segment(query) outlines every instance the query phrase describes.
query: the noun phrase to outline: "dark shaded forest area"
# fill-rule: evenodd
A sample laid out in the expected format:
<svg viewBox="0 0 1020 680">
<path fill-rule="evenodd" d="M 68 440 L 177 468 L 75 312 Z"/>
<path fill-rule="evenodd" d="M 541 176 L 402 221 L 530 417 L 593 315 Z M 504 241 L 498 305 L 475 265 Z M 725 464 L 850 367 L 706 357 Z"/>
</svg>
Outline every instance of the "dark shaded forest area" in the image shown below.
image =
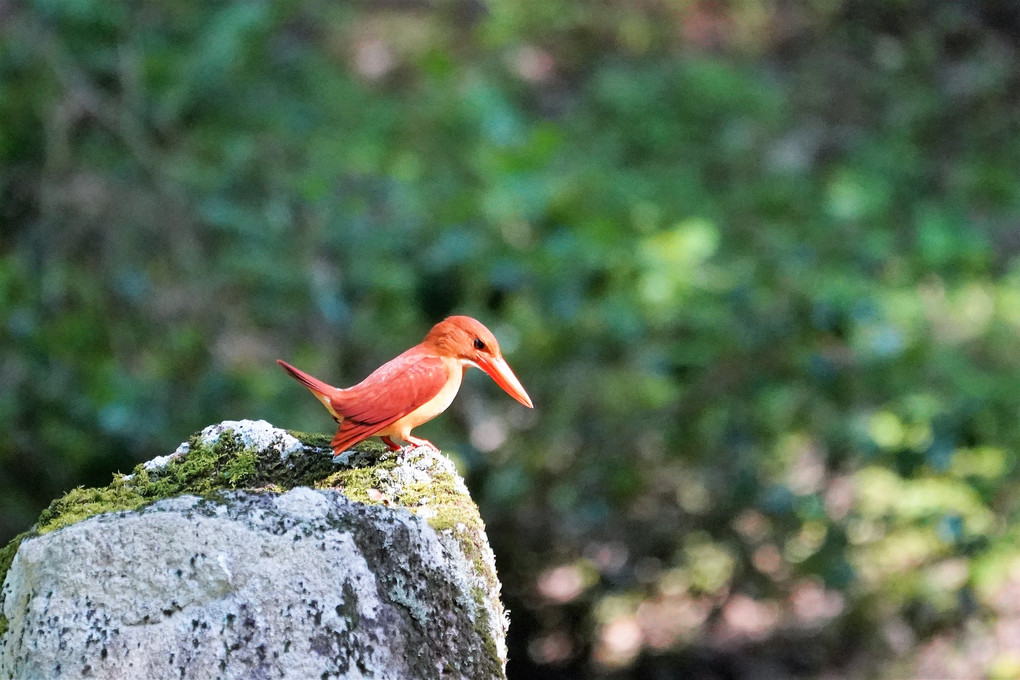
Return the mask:
<svg viewBox="0 0 1020 680">
<path fill-rule="evenodd" d="M 633 2 L 444 1 L 116 2 L 105 0 L 34 0 L 0 6 L 0 542 L 27 528 L 52 498 L 77 485 L 101 485 L 219 419 L 259 418 L 297 430 L 329 431 L 329 416 L 275 366 L 280 356 L 337 385 L 354 384 L 451 312 L 474 315 L 492 328 L 537 409 L 525 410 L 474 371 L 449 412 L 419 430 L 458 462 L 488 526 L 511 615 L 510 678 L 1016 678 L 1020 676 L 1020 73 L 1020 10 L 1014 2 L 834 0 L 637 0 Z"/>
</svg>

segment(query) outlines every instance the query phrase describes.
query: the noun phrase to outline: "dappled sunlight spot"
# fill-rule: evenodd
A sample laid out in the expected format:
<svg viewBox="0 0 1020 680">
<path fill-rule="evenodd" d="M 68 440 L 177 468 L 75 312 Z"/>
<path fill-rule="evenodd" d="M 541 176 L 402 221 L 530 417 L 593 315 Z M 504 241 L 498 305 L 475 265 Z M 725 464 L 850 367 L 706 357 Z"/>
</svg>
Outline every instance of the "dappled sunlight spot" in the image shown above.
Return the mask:
<svg viewBox="0 0 1020 680">
<path fill-rule="evenodd" d="M 390 46 L 381 39 L 372 37 L 359 40 L 354 44 L 354 65 L 357 72 L 362 76 L 371 80 L 377 80 L 387 75 L 396 65 L 396 58 Z"/>
<path fill-rule="evenodd" d="M 827 212 L 834 218 L 850 221 L 865 218 L 882 210 L 887 205 L 889 197 L 889 189 L 882 185 L 872 176 L 857 172 L 844 170 L 834 174 L 827 187 L 826 206 Z"/>
<path fill-rule="evenodd" d="M 988 599 L 997 612 L 1014 616 L 1020 616 L 1020 559 L 1016 560 L 1008 578 L 1002 584 Z"/>
<path fill-rule="evenodd" d="M 517 76 L 530 83 L 539 84 L 549 81 L 555 74 L 556 62 L 552 54 L 545 50 L 532 45 L 522 45 L 511 52 L 507 57 L 507 64 Z"/>
<path fill-rule="evenodd" d="M 888 411 L 880 411 L 870 418 L 868 424 L 868 433 L 875 444 L 884 449 L 895 449 L 901 446 L 904 438 L 904 425 L 897 415 Z"/>
<path fill-rule="evenodd" d="M 1008 655 L 1012 656 L 1012 661 L 1016 661 L 1018 652 L 1020 654 L 1020 620 L 1012 617 L 1005 617 L 995 620 L 993 630 L 998 649 Z M 997 660 L 993 660 L 992 664 L 1003 658 L 1000 655 Z M 1018 677 L 1017 674 L 1009 677 Z"/>
<path fill-rule="evenodd" d="M 816 627 L 827 623 L 841 614 L 845 607 L 845 599 L 840 592 L 827 589 L 818 581 L 805 579 L 795 584 L 789 597 L 792 614 L 799 624 L 809 627 Z"/>
<path fill-rule="evenodd" d="M 919 597 L 923 599 L 926 610 L 931 618 L 956 616 L 961 607 L 961 598 L 972 601 L 971 593 L 963 589 L 969 576 L 967 566 L 963 565 L 962 574 L 953 564 L 951 559 L 924 566 L 919 573 L 914 587 Z"/>
<path fill-rule="evenodd" d="M 877 324 L 880 332 L 868 331 L 868 337 L 861 338 L 865 349 L 869 349 L 878 358 L 887 357 L 897 352 L 881 351 L 898 348 L 885 345 L 883 341 L 894 340 L 899 346 L 900 351 L 926 341 L 930 333 L 930 326 L 926 318 L 922 302 L 915 288 L 906 287 L 883 291 L 878 300 L 881 311 L 880 316 L 881 322 Z M 898 337 L 881 339 L 881 333 L 891 333 Z"/>
<path fill-rule="evenodd" d="M 912 450 L 922 452 L 930 450 L 934 441 L 934 434 L 930 423 L 926 422 L 920 422 L 909 425 L 907 429 L 905 442 L 907 447 Z"/>
<path fill-rule="evenodd" d="M 977 334 L 983 334 L 987 326 L 993 317 L 995 312 L 994 287 L 976 282 L 971 282 L 960 291 L 955 302 L 963 321 L 974 326 Z"/>
<path fill-rule="evenodd" d="M 556 604 L 565 604 L 577 598 L 593 581 L 593 575 L 579 563 L 562 565 L 546 570 L 539 575 L 536 582 L 536 589 L 538 593 L 545 601 Z"/>
<path fill-rule="evenodd" d="M 733 27 L 732 18 L 728 16 L 717 7 L 708 3 L 691 2 L 677 6 L 682 8 L 679 18 L 679 28 L 684 40 L 695 45 L 703 50 L 711 50 L 718 49 L 729 42 L 733 35 Z"/>
<path fill-rule="evenodd" d="M 500 232 L 506 244 L 520 251 L 525 251 L 535 246 L 535 231 L 530 222 L 523 219 L 508 219 L 502 221 L 499 226 Z M 515 338 L 515 342 L 508 344 L 503 342 L 503 352 L 510 355 L 519 343 L 519 339 Z M 517 336 L 509 327 L 505 332 L 501 327 L 500 332 L 500 338 L 511 335 Z"/>
<path fill-rule="evenodd" d="M 508 428 L 505 420 L 497 416 L 487 416 L 471 427 L 469 438 L 471 444 L 480 451 L 486 453 L 493 451 L 501 447 L 508 437 Z"/>
<path fill-rule="evenodd" d="M 657 584 L 657 588 L 658 592 L 665 596 L 678 596 L 686 594 L 690 585 L 690 579 L 686 571 L 680 567 L 675 567 L 661 572 Z"/>
<path fill-rule="evenodd" d="M 894 507 L 907 518 L 920 519 L 938 518 L 943 521 L 959 522 L 960 528 L 950 536 L 945 536 L 945 540 L 956 540 L 958 533 L 983 534 L 989 530 L 995 520 L 994 514 L 984 503 L 978 493 L 970 486 L 951 479 L 929 477 L 906 481 Z"/>
<path fill-rule="evenodd" d="M 1020 677 L 1020 652 L 1014 651 L 1004 651 L 992 660 L 985 675 L 989 678 L 996 680 L 1014 680 Z"/>
<path fill-rule="evenodd" d="M 945 545 L 936 535 L 932 528 L 920 528 L 891 532 L 881 539 L 855 552 L 852 557 L 852 561 L 863 582 L 869 585 L 875 585 L 892 575 L 910 573 L 944 552 Z"/>
<path fill-rule="evenodd" d="M 899 493 L 903 480 L 890 469 L 879 466 L 867 466 L 858 470 L 853 476 L 857 490 L 858 510 L 862 516 L 871 517 L 882 515 L 889 511 Z"/>
<path fill-rule="evenodd" d="M 898 654 L 902 654 L 913 648 L 917 640 L 916 634 L 911 626 L 899 616 L 895 616 L 886 620 L 881 627 L 880 633 L 882 639 L 892 652 Z"/>
<path fill-rule="evenodd" d="M 654 307 L 674 308 L 678 299 L 685 296 L 694 289 L 718 287 L 720 273 L 707 266 L 707 262 L 717 251 L 720 240 L 719 230 L 711 221 L 704 219 L 688 219 L 669 229 L 653 233 L 641 239 L 638 250 L 644 271 L 640 281 L 640 293 L 645 302 Z"/>
<path fill-rule="evenodd" d="M 744 510 L 733 519 L 731 526 L 743 537 L 748 541 L 757 542 L 765 539 L 771 531 L 771 526 L 769 520 L 762 513 L 752 507 Z"/>
<path fill-rule="evenodd" d="M 869 518 L 867 519 L 855 517 L 850 519 L 847 523 L 846 532 L 848 540 L 851 545 L 866 545 L 877 541 L 881 539 L 886 535 L 888 528 L 884 521 Z"/>
<path fill-rule="evenodd" d="M 1005 574 L 1001 572 L 979 579 L 977 589 L 981 601 L 987 605 L 995 615 L 996 627 L 996 635 L 1008 649 L 1020 650 L 1020 557 L 1009 555 L 1007 565 L 999 565 L 1006 568 Z"/>
<path fill-rule="evenodd" d="M 642 632 L 645 645 L 656 650 L 664 650 L 674 647 L 680 642 L 696 635 L 712 611 L 713 605 L 708 597 L 696 598 L 682 595 L 656 598 L 644 601 L 637 608 L 637 618 Z"/>
<path fill-rule="evenodd" d="M 848 476 L 840 476 L 830 480 L 824 494 L 824 505 L 826 513 L 833 522 L 841 522 L 848 517 L 853 507 L 855 496 L 855 487 L 852 478 Z"/>
<path fill-rule="evenodd" d="M 757 547 L 752 554 L 752 562 L 755 568 L 760 572 L 775 581 L 782 580 L 789 576 L 789 567 L 776 545 L 770 543 L 766 543 Z"/>
<path fill-rule="evenodd" d="M 892 324 L 884 322 L 876 322 L 859 325 L 853 335 L 853 346 L 862 358 L 889 358 L 901 354 L 906 348 L 907 344 L 905 336 L 901 329 Z"/>
<path fill-rule="evenodd" d="M 998 290 L 998 294 L 996 300 L 996 307 L 997 317 L 1014 329 L 1014 331 L 1020 330 L 1020 288 L 1014 280 L 1012 285 L 1008 287 L 1002 285 Z"/>
<path fill-rule="evenodd" d="M 941 280 L 937 279 L 933 282 L 929 281 L 919 286 L 918 291 L 922 301 L 925 313 L 936 340 L 949 344 L 956 344 L 968 341 L 985 335 L 990 324 L 996 315 L 996 301 L 994 285 L 972 282 L 958 289 L 948 291 Z"/>
<path fill-rule="evenodd" d="M 805 560 L 816 552 L 824 542 L 828 530 L 825 523 L 818 521 L 810 521 L 803 524 L 800 531 L 785 543 L 783 553 L 784 558 L 791 563 L 798 563 Z"/>
<path fill-rule="evenodd" d="M 924 641 L 904 659 L 899 668 L 912 677 L 926 677 L 935 672 L 940 677 L 963 680 L 973 678 L 1020 678 L 1020 559 L 1011 553 L 1004 563 L 997 562 L 989 583 L 986 577 L 979 578 L 977 591 L 979 600 L 985 610 L 985 616 L 971 618 L 966 625 L 944 631 Z M 943 561 L 929 570 L 929 579 L 950 590 L 964 586 L 969 578 L 968 561 L 962 558 Z M 919 642 L 909 637 L 897 651 L 908 651 Z"/>
<path fill-rule="evenodd" d="M 531 639 L 527 647 L 529 657 L 538 664 L 554 664 L 564 662 L 573 656 L 575 652 L 573 641 L 567 634 L 561 631 L 556 631 Z"/>
<path fill-rule="evenodd" d="M 879 411 L 871 416 L 867 425 L 868 433 L 872 441 L 880 448 L 888 450 L 908 449 L 921 452 L 929 449 L 933 442 L 933 433 L 930 423 L 926 420 L 914 423 L 905 422 L 901 417 L 890 411 Z"/>
<path fill-rule="evenodd" d="M 986 552 L 971 562 L 972 578 L 971 584 L 978 599 L 999 611 L 1020 615 L 1020 552 L 1016 547 L 1020 539 L 1017 533 L 1019 529 L 1015 527 L 1003 537 L 999 547 Z"/>
<path fill-rule="evenodd" d="M 774 633 L 779 625 L 781 617 L 781 609 L 778 603 L 774 601 L 760 601 L 740 593 L 731 596 L 722 608 L 722 616 L 719 634 L 723 639 L 739 638 L 750 640 L 760 640 Z"/>
<path fill-rule="evenodd" d="M 954 452 L 949 470 L 955 477 L 979 477 L 989 479 L 997 479 L 1003 476 L 1008 470 L 1007 454 L 1003 449 L 989 446 L 958 449 Z"/>
<path fill-rule="evenodd" d="M 599 665 L 609 668 L 619 668 L 627 665 L 635 659 L 643 647 L 643 636 L 641 628 L 636 616 L 632 615 L 625 615 L 617 618 L 601 626 L 593 653 L 593 658 Z"/>
<path fill-rule="evenodd" d="M 625 567 L 630 555 L 630 551 L 626 544 L 621 541 L 614 541 L 605 543 L 590 543 L 585 547 L 584 555 L 594 566 L 601 573 L 610 575 L 618 573 Z"/>
<path fill-rule="evenodd" d="M 970 566 L 967 559 L 960 557 L 945 559 L 931 566 L 926 573 L 927 579 L 937 590 L 954 593 L 964 586 L 970 577 Z"/>
<path fill-rule="evenodd" d="M 910 677 L 929 678 L 940 678 L 940 680 L 972 680 L 976 678 L 989 677 L 987 671 L 997 656 L 995 642 L 988 638 L 986 630 L 978 634 L 977 628 L 982 627 L 978 624 L 973 627 L 971 632 L 977 634 L 971 639 L 963 639 L 951 633 L 938 634 L 925 641 L 914 656 L 913 668 L 909 670 Z"/>
<path fill-rule="evenodd" d="M 802 124 L 786 133 L 773 139 L 766 156 L 769 167 L 778 172 L 794 174 L 805 172 L 810 168 L 825 140 L 825 131 L 823 126 L 816 124 Z"/>
<path fill-rule="evenodd" d="M 683 510 L 693 515 L 703 514 L 711 507 L 711 496 L 708 487 L 695 471 L 691 471 L 690 474 L 682 476 L 676 480 L 676 495 L 677 501 Z"/>
<path fill-rule="evenodd" d="M 675 647 L 679 643 L 697 636 L 713 610 L 713 599 L 707 596 L 695 597 L 687 593 L 683 592 L 669 595 L 662 595 L 644 600 L 636 609 L 635 616 L 642 632 L 642 643 L 646 646 L 659 651 Z"/>
<path fill-rule="evenodd" d="M 683 550 L 691 585 L 696 590 L 706 593 L 715 593 L 727 585 L 732 577 L 737 561 L 724 546 L 712 540 L 710 535 L 704 532 L 696 532 L 686 538 Z"/>
<path fill-rule="evenodd" d="M 800 454 L 791 467 L 787 476 L 787 486 L 794 493 L 798 495 L 806 495 L 818 492 L 822 487 L 826 474 L 825 461 L 819 449 L 810 438 L 803 438 L 799 445 Z"/>
<path fill-rule="evenodd" d="M 989 531 L 995 520 L 994 514 L 974 488 L 965 483 L 947 476 L 928 476 L 915 479 L 903 479 L 888 469 L 878 466 L 868 466 L 857 471 L 854 475 L 858 498 L 857 509 L 861 518 L 897 517 L 900 524 L 906 527 L 916 522 L 922 522 L 927 526 L 934 522 L 942 522 L 943 540 L 954 541 L 967 535 L 979 535 Z"/>
</svg>

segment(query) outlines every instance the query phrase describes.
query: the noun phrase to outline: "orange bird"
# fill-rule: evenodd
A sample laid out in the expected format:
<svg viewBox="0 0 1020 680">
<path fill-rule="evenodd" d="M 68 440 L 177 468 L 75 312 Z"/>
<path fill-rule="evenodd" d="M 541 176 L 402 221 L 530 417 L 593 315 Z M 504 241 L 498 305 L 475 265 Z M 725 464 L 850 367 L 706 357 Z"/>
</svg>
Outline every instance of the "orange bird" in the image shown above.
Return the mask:
<svg viewBox="0 0 1020 680">
<path fill-rule="evenodd" d="M 448 408 L 458 391 L 467 368 L 473 366 L 486 372 L 510 395 L 529 408 L 534 408 L 531 399 L 502 356 L 496 338 L 483 324 L 468 316 L 452 316 L 435 325 L 422 342 L 384 364 L 355 386 L 343 389 L 328 385 L 281 360 L 276 360 L 288 373 L 311 391 L 340 425 L 330 445 L 336 456 L 369 436 L 379 436 L 391 451 L 401 448 L 391 439 L 395 436 L 412 444 L 436 447 L 429 441 L 412 436 L 411 430 L 437 416 Z"/>
</svg>

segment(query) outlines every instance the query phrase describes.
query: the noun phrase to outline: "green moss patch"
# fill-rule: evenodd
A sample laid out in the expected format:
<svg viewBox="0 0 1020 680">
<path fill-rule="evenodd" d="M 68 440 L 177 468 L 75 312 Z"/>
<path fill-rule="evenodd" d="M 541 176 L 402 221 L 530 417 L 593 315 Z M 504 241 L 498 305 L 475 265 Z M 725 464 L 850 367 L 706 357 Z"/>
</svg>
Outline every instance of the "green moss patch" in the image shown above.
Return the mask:
<svg viewBox="0 0 1020 680">
<path fill-rule="evenodd" d="M 315 488 L 336 488 L 342 490 L 350 499 L 369 504 L 394 505 L 424 516 L 432 528 L 439 532 L 450 531 L 457 537 L 467 558 L 472 561 L 478 574 L 487 574 L 489 570 L 481 561 L 484 525 L 476 505 L 458 484 L 455 476 L 443 469 L 430 469 L 429 481 L 413 481 L 404 483 L 392 477 L 401 463 L 400 454 L 383 449 L 370 467 L 359 466 L 338 470 L 315 484 Z"/>
<path fill-rule="evenodd" d="M 130 475 L 116 475 L 109 486 L 101 488 L 76 488 L 54 501 L 41 514 L 32 533 L 42 534 L 77 522 L 100 513 L 134 509 L 160 499 L 186 494 L 206 495 L 219 490 L 245 488 L 252 489 L 267 488 L 282 491 L 301 485 L 310 485 L 336 470 L 329 457 L 319 446 L 325 436 L 292 433 L 311 449 L 283 460 L 271 447 L 261 451 L 243 447 L 228 429 L 212 444 L 203 443 L 196 434 L 190 440 L 187 454 L 169 460 L 163 467 L 148 470 L 142 465 L 137 466 Z"/>
<path fill-rule="evenodd" d="M 495 576 L 483 561 L 484 526 L 476 507 L 448 468 L 424 461 L 428 479 L 413 470 L 415 453 L 390 452 L 377 442 L 363 442 L 346 458 L 342 468 L 331 460 L 328 435 L 291 432 L 306 448 L 283 458 L 271 447 L 260 451 L 245 446 L 227 429 L 215 442 L 204 443 L 198 433 L 190 438 L 187 453 L 171 458 L 161 467 L 149 469 L 139 464 L 130 475 L 116 474 L 110 485 L 102 488 L 75 488 L 43 510 L 36 525 L 0 549 L 0 583 L 5 577 L 21 541 L 61 528 L 102 513 L 135 509 L 164 498 L 186 494 L 212 496 L 223 489 L 246 489 L 280 493 L 298 486 L 340 490 L 351 499 L 362 503 L 399 506 L 424 517 L 437 532 L 451 532 L 476 570 L 496 592 Z M 8 624 L 0 615 L 0 636 Z M 3 606 L 3 596 L 0 592 L 0 613 Z"/>
<path fill-rule="evenodd" d="M 336 471 L 328 449 L 329 435 L 291 432 L 307 448 L 284 459 L 271 447 L 261 451 L 244 447 L 228 429 L 214 443 L 202 443 L 198 433 L 190 438 L 188 453 L 170 458 L 164 466 L 150 470 L 140 464 L 128 475 L 116 474 L 110 485 L 100 488 L 76 488 L 54 501 L 43 511 L 34 527 L 16 537 L 0 550 L 0 584 L 4 580 L 18 548 L 23 540 L 61 528 L 102 513 L 136 509 L 161 499 L 187 494 L 209 495 L 224 489 L 258 489 L 282 492 L 297 486 L 313 486 Z M 381 449 L 381 445 L 366 443 L 358 446 L 368 456 Z M 0 614 L 2 610 L 4 596 L 0 591 Z M 0 626 L 6 628 L 5 621 L 0 621 Z"/>
</svg>

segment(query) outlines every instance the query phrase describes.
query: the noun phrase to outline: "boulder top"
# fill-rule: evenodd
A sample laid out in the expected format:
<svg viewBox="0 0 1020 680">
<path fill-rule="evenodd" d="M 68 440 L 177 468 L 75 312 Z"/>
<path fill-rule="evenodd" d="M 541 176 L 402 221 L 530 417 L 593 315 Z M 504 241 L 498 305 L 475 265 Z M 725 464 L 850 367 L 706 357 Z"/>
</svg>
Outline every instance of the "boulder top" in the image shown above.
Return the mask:
<svg viewBox="0 0 1020 680">
<path fill-rule="evenodd" d="M 453 540 L 472 565 L 481 585 L 478 595 L 486 600 L 487 609 L 504 618 L 493 557 L 479 512 L 450 459 L 427 447 L 408 447 L 394 452 L 370 440 L 335 458 L 331 454 L 328 435 L 281 430 L 264 421 L 240 420 L 213 424 L 193 435 L 172 453 L 138 465 L 128 474 L 116 473 L 108 487 L 73 489 L 47 506 L 35 525 L 0 549 L 0 581 L 2 585 L 21 542 L 101 514 L 136 510 L 161 500 L 186 495 L 220 499 L 234 491 L 280 494 L 299 487 L 342 492 L 349 500 L 411 513 L 426 521 L 442 538 Z M 3 616 L 4 592 L 0 589 L 0 639 L 7 630 L 7 619 Z"/>
</svg>

